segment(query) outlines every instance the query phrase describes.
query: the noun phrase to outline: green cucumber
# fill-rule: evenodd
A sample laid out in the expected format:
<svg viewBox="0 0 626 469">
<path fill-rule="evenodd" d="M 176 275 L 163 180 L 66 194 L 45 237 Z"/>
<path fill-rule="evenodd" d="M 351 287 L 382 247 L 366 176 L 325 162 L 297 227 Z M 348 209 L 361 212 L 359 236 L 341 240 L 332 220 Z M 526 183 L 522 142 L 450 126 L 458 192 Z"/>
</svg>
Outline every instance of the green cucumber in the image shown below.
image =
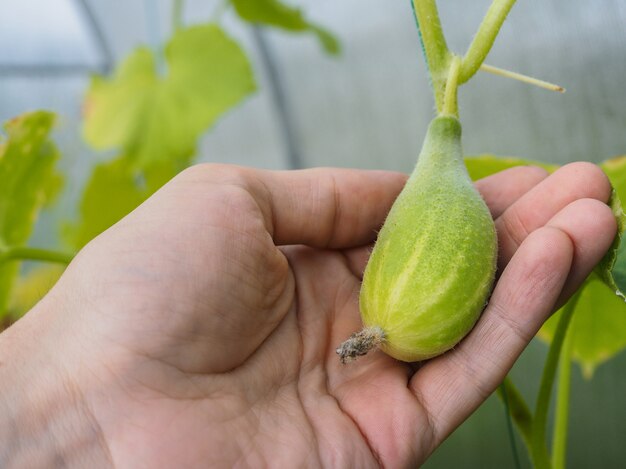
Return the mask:
<svg viewBox="0 0 626 469">
<path fill-rule="evenodd" d="M 439 355 L 453 347 L 471 330 L 485 306 L 494 282 L 497 257 L 497 236 L 493 220 L 488 208 L 469 177 L 463 159 L 460 122 L 453 116 L 440 116 L 431 121 L 417 165 L 391 209 L 381 230 L 365 271 L 360 296 L 360 308 L 364 329 L 342 344 L 337 351 L 344 364 L 377 346 L 390 356 L 406 362 L 420 361 Z"/>
</svg>

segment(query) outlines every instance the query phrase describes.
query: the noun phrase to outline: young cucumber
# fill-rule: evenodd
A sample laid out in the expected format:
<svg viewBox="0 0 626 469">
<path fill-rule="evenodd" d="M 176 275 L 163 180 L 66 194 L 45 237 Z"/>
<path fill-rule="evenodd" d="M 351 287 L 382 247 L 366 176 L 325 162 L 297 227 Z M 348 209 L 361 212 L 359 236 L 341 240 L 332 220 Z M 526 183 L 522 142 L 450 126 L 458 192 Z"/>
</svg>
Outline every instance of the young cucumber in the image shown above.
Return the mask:
<svg viewBox="0 0 626 469">
<path fill-rule="evenodd" d="M 354 335 L 337 350 L 343 362 L 349 361 L 377 346 L 394 358 L 409 362 L 424 360 L 438 355 L 453 347 L 470 331 L 485 306 L 494 281 L 497 255 L 497 237 L 493 220 L 485 203 L 471 181 L 464 164 L 461 143 L 461 125 L 456 117 L 440 116 L 431 121 L 418 162 L 406 185 L 395 202 L 381 230 L 365 271 L 360 297 L 361 315 L 365 328 Z"/>
</svg>

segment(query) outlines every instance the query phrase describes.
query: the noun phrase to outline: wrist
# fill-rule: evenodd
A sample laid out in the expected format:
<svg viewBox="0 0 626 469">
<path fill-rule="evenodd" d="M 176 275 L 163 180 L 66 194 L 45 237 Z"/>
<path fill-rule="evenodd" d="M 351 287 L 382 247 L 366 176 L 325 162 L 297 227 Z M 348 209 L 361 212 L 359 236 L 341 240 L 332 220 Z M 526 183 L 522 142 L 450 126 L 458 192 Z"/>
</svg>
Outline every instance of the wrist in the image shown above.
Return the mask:
<svg viewBox="0 0 626 469">
<path fill-rule="evenodd" d="M 101 431 L 79 389 L 71 379 L 69 369 L 65 366 L 61 343 L 49 339 L 56 328 L 45 328 L 51 321 L 46 321 L 47 311 L 42 311 L 42 302 L 31 313 L 0 335 L 0 467 L 110 467 L 107 447 L 102 438 Z"/>
</svg>

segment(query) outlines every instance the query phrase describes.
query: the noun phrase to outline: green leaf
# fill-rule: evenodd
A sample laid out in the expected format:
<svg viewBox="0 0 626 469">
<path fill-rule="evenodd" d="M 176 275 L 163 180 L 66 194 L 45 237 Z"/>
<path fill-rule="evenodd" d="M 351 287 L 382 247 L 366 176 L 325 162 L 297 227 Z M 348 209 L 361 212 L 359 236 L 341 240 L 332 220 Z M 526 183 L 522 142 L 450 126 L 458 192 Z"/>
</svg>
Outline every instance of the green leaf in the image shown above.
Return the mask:
<svg viewBox="0 0 626 469">
<path fill-rule="evenodd" d="M 135 166 L 141 168 L 169 160 L 188 160 L 195 150 L 197 139 L 227 111 L 256 89 L 252 69 L 244 52 L 220 27 L 210 24 L 178 30 L 166 46 L 167 73 L 163 76 L 158 76 L 155 57 L 149 49 L 143 47 L 135 50 L 125 61 L 112 79 L 94 77 L 86 97 L 86 116 L 84 130 L 86 140 L 96 149 L 116 148 L 133 157 Z"/>
<path fill-rule="evenodd" d="M 19 278 L 14 287 L 9 309 L 9 315 L 12 320 L 17 320 L 30 310 L 56 283 L 64 271 L 66 266 L 58 264 L 41 264 L 32 269 L 27 273 Z"/>
<path fill-rule="evenodd" d="M 0 144 L 0 253 L 7 248 L 26 245 L 42 207 L 51 197 L 61 178 L 55 170 L 55 165 L 59 155 L 57 149 L 48 137 L 55 119 L 52 113 L 40 111 L 25 114 L 12 120 L 5 124 L 7 139 Z M 12 286 L 19 267 L 17 262 L 0 263 L 0 318 L 5 314 Z"/>
<path fill-rule="evenodd" d="M 622 208 L 621 200 L 626 200 L 626 157 L 618 157 L 603 162 L 600 165 L 611 181 L 613 188 L 613 192 L 609 203 L 618 222 L 618 234 L 613 243 L 611 249 L 603 259 L 597 268 L 598 274 L 612 290 L 625 299 L 623 292 L 626 292 L 626 244 L 621 242 L 626 224 L 626 217 Z"/>
<path fill-rule="evenodd" d="M 137 186 L 126 159 L 122 158 L 96 166 L 87 184 L 82 197 L 79 209 L 80 221 L 76 226 L 68 227 L 67 235 L 71 245 L 79 249 L 96 236 L 107 229 L 136 207 L 145 199 L 145 195 Z"/>
<path fill-rule="evenodd" d="M 591 378 L 595 369 L 601 364 L 607 361 L 626 348 L 626 303 L 599 277 L 597 273 L 593 273 L 583 286 L 570 325 L 572 337 L 572 355 L 574 360 L 580 364 L 585 378 Z M 544 341 L 551 342 L 563 307 L 544 324 L 538 335 Z"/>
<path fill-rule="evenodd" d="M 526 166 L 531 165 L 541 167 L 552 173 L 559 167 L 555 165 L 532 160 L 509 157 L 497 157 L 493 155 L 486 154 L 484 155 L 465 157 L 465 163 L 472 180 L 477 180 L 507 169 L 518 166 Z"/>
<path fill-rule="evenodd" d="M 231 0 L 236 11 L 241 18 L 249 22 L 269 25 L 293 32 L 310 32 L 316 35 L 321 44 L 327 53 L 332 54 L 338 54 L 340 51 L 340 46 L 338 41 L 330 32 L 316 24 L 307 21 L 301 9 L 288 6 L 276 0 Z"/>
<path fill-rule="evenodd" d="M 77 224 L 65 226 L 65 237 L 71 245 L 77 249 L 81 248 L 91 240 L 117 222 L 137 207 L 181 169 L 175 162 L 165 162 L 153 165 L 142 172 L 134 171 L 130 163 L 133 159 L 123 155 L 113 160 L 97 165 L 94 170 L 87 184 L 80 203 L 79 212 L 80 218 Z M 184 161 L 181 166 L 186 166 Z"/>
</svg>

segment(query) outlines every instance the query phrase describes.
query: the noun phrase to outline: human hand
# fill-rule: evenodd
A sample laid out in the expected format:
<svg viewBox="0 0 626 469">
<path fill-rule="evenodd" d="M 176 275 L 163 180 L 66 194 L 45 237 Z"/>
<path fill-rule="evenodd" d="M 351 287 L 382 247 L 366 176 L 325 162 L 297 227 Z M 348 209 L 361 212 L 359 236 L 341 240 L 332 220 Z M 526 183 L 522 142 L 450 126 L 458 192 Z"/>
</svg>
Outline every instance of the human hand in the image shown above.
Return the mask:
<svg viewBox="0 0 626 469">
<path fill-rule="evenodd" d="M 88 245 L 72 263 L 55 288 L 26 317 L 0 336 L 0 394 L 10 418 L 29 428 L 20 435 L 38 435 L 37 450 L 50 452 L 70 463 L 127 467 L 265 466 L 406 467 L 419 464 L 494 391 L 548 315 L 572 294 L 607 250 L 615 234 L 615 219 L 606 204 L 611 189 L 604 174 L 594 165 L 579 163 L 566 166 L 550 176 L 538 168 L 513 168 L 476 183 L 495 217 L 499 234 L 501 274 L 489 304 L 473 331 L 453 350 L 418 367 L 396 361 L 378 351 L 352 365 L 340 365 L 335 347 L 360 326 L 357 295 L 370 244 L 406 177 L 396 173 L 325 169 L 290 172 L 273 172 L 223 166 L 197 166 L 181 174 L 129 216 Z M 17 435 L 5 443 L 4 454 L 18 459 L 25 446 Z"/>
</svg>

